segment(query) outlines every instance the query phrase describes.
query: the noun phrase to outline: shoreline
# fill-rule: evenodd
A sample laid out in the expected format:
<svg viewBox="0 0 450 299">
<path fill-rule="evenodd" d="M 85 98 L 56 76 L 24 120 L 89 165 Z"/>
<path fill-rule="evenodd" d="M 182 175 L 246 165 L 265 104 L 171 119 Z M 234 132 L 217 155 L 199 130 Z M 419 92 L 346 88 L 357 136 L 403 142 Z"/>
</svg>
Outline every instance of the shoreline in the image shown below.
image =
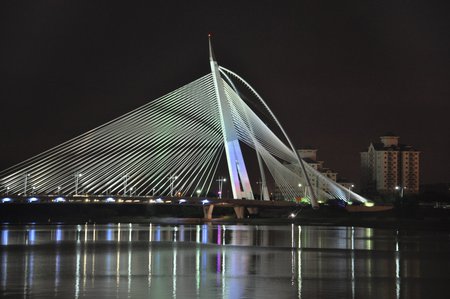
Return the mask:
<svg viewBox="0 0 450 299">
<path fill-rule="evenodd" d="M 343 208 L 324 206 L 317 210 L 313 210 L 309 207 L 285 208 L 272 208 L 260 209 L 258 216 L 249 214 L 243 219 L 236 219 L 232 209 L 228 208 L 217 209 L 217 213 L 212 220 L 204 219 L 202 209 L 197 207 L 183 207 L 158 205 L 122 204 L 113 205 L 81 204 L 63 204 L 59 205 L 49 204 L 9 204 L 0 206 L 0 226 L 7 225 L 50 225 L 61 224 L 59 225 L 124 223 L 173 225 L 188 224 L 222 224 L 233 225 L 237 224 L 252 225 L 293 225 L 363 227 L 370 228 L 403 229 L 442 231 L 450 231 L 450 209 L 436 209 L 428 207 L 412 206 L 395 207 L 391 210 L 374 212 L 367 211 L 363 212 L 349 212 Z M 295 218 L 290 218 L 290 214 L 295 214 Z"/>
</svg>

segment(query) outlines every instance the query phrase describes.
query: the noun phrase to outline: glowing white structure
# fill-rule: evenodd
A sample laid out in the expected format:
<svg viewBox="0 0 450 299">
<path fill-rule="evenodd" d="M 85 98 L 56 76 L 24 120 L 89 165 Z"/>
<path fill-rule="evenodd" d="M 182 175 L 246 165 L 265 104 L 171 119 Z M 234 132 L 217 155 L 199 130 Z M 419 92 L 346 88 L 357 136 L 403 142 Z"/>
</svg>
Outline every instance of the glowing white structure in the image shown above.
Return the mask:
<svg viewBox="0 0 450 299">
<path fill-rule="evenodd" d="M 262 198 L 268 201 L 269 197 L 265 172 L 269 173 L 286 200 L 295 200 L 306 196 L 313 206 L 317 206 L 316 191 L 321 198 L 366 201 L 361 196 L 344 188 L 330 180 L 302 161 L 281 124 L 258 93 L 243 79 L 235 73 L 218 65 L 209 42 L 211 73 L 146 104 L 120 117 L 5 170 L 0 173 L 0 192 L 23 195 L 28 185 L 33 187 L 34 194 L 125 194 L 132 193 L 136 196 L 155 195 L 195 196 L 198 189 L 203 194 L 209 193 L 222 157 L 225 152 L 233 198 L 240 199 L 253 199 L 254 197 L 241 148 L 244 144 L 254 150 L 258 161 L 260 178 Z M 244 99 L 249 97 L 257 101 L 259 110 L 264 110 L 281 134 L 281 139 L 250 107 Z M 327 185 L 326 191 L 312 189 L 310 181 L 311 176 Z M 300 184 L 307 188 L 298 188 Z"/>
<path fill-rule="evenodd" d="M 213 79 L 220 117 L 222 131 L 224 140 L 224 144 L 230 178 L 233 198 L 239 198 L 254 199 L 244 160 L 239 142 L 232 119 L 231 109 L 226 97 L 223 82 L 220 74 L 219 67 L 215 59 L 211 43 L 210 36 L 209 37 L 209 47 L 211 71 Z"/>
</svg>

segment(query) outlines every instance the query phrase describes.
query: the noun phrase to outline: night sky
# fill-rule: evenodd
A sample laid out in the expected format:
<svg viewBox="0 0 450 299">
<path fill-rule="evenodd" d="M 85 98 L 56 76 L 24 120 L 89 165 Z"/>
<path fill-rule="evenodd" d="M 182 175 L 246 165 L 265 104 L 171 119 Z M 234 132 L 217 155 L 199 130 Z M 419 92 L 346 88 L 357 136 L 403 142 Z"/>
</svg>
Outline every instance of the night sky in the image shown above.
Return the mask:
<svg viewBox="0 0 450 299">
<path fill-rule="evenodd" d="M 422 183 L 450 182 L 449 120 L 450 102 L 450 16 L 446 1 L 341 0 L 251 1 L 141 1 L 0 1 L 0 93 L 2 117 L 0 135 L 0 170 L 8 167 L 121 115 L 210 72 L 208 59 L 207 34 L 212 32 L 215 52 L 219 64 L 236 72 L 248 81 L 263 97 L 278 117 L 297 146 L 313 146 L 319 149 L 319 158 L 341 175 L 359 183 L 359 152 L 389 130 L 399 135 L 401 143 L 411 144 L 421 151 Z"/>
</svg>

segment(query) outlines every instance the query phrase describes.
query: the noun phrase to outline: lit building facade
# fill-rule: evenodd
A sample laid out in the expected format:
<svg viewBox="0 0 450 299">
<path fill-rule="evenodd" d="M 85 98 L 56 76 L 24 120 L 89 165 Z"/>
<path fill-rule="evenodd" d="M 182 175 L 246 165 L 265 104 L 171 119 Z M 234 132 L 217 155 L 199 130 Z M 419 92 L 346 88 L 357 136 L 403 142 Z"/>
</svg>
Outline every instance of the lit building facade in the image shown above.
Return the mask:
<svg viewBox="0 0 450 299">
<path fill-rule="evenodd" d="M 351 189 L 354 187 L 354 184 L 344 179 L 342 180 L 338 178 L 338 173 L 331 169 L 324 166 L 324 161 L 317 160 L 317 149 L 309 148 L 304 148 L 296 150 L 300 157 L 311 166 L 317 170 L 323 175 L 343 186 L 344 188 Z M 328 186 L 323 180 L 318 180 L 317 176 L 310 176 L 311 185 L 318 190 L 319 188 L 325 191 L 329 191 Z"/>
<path fill-rule="evenodd" d="M 380 137 L 381 143 L 371 143 L 366 151 L 361 152 L 361 191 L 366 194 L 393 194 L 397 191 L 401 190 L 402 194 L 405 193 L 414 194 L 419 192 L 420 162 L 419 157 L 421 152 L 408 145 L 399 144 L 399 137 L 394 134 L 389 133 Z"/>
<path fill-rule="evenodd" d="M 324 161 L 317 160 L 317 149 L 308 147 L 306 147 L 301 149 L 297 149 L 297 151 L 302 160 L 319 172 L 324 176 L 335 182 L 339 184 L 345 188 L 350 190 L 356 186 L 353 183 L 344 179 L 338 178 L 338 172 L 324 166 Z M 327 200 L 327 198 L 322 196 L 323 194 L 318 191 L 322 190 L 329 193 L 329 184 L 315 175 L 309 175 L 311 186 L 314 190 L 319 200 Z M 274 191 L 271 195 L 274 200 L 285 200 L 279 189 L 276 185 Z M 300 186 L 302 194 L 308 194 L 307 186 Z M 288 163 L 286 166 L 292 168 Z"/>
</svg>

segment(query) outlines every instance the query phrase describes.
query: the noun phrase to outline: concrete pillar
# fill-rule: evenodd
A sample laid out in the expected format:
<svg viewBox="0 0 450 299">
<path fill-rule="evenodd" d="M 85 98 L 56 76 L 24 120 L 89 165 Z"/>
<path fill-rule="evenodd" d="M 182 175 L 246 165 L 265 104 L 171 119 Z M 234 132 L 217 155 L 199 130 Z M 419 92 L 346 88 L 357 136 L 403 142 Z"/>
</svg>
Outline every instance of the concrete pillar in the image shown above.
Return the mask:
<svg viewBox="0 0 450 299">
<path fill-rule="evenodd" d="M 212 218 L 213 213 L 214 205 L 205 205 L 207 206 L 203 206 L 204 219 L 211 220 Z"/>
<path fill-rule="evenodd" d="M 245 208 L 241 206 L 235 206 L 234 209 L 237 219 L 243 219 L 244 217 L 245 212 Z"/>
<path fill-rule="evenodd" d="M 250 215 L 257 215 L 259 211 L 257 207 L 247 207 L 247 209 Z"/>
</svg>

